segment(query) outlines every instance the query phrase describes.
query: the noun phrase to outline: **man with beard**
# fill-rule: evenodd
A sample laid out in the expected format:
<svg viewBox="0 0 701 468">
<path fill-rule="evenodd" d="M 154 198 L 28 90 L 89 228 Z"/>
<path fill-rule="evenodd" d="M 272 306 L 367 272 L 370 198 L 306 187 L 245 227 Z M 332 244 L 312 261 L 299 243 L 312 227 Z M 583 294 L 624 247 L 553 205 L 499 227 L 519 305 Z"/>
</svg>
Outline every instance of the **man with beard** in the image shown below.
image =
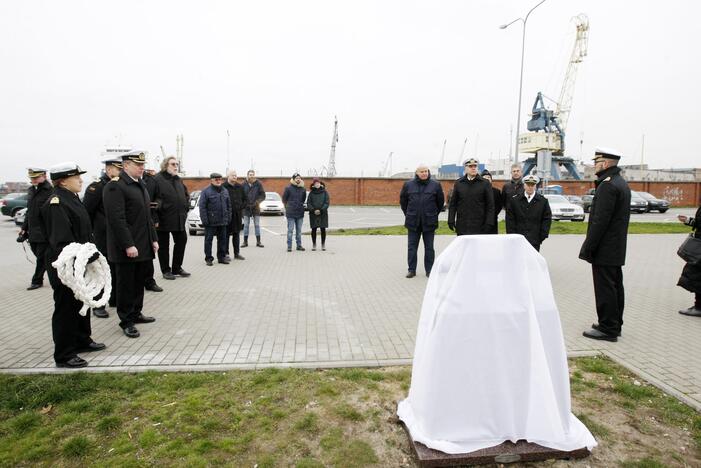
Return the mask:
<svg viewBox="0 0 701 468">
<path fill-rule="evenodd" d="M 240 253 L 240 232 L 242 228 L 242 222 L 243 210 L 246 205 L 246 196 L 242 185 L 237 180 L 237 172 L 234 170 L 229 170 L 227 174 L 227 181 L 221 185 L 228 191 L 231 204 L 231 220 L 227 228 L 227 238 L 231 236 L 234 254 L 234 259 L 241 260 L 246 260 Z M 226 254 L 229 259 L 228 240 L 227 242 Z"/>
<path fill-rule="evenodd" d="M 248 242 L 249 228 L 251 217 L 254 222 L 255 233 L 257 241 L 256 246 L 261 248 L 265 246 L 261 243 L 260 220 L 260 209 L 259 205 L 266 197 L 264 188 L 261 182 L 256 177 L 255 171 L 251 169 L 247 172 L 247 177 L 242 185 L 246 196 L 246 205 L 243 211 L 244 218 L 243 223 L 243 231 L 244 241 L 241 247 L 248 247 Z"/>
<path fill-rule="evenodd" d="M 626 182 L 620 174 L 618 163 L 622 155 L 619 151 L 598 147 L 595 152 L 595 172 L 598 178 L 595 182 L 596 189 L 591 207 L 586 237 L 580 251 L 579 258 L 591 263 L 598 323 L 593 324 L 591 329 L 583 332 L 584 337 L 615 342 L 620 335 L 623 322 L 624 298 L 624 290 L 622 270 L 625 261 L 630 210 L 631 192 Z"/>
<path fill-rule="evenodd" d="M 107 227 L 103 199 L 104 187 L 112 180 L 118 180 L 122 166 L 122 162 L 121 158 L 102 160 L 105 165 L 104 173 L 99 180 L 92 183 L 87 188 L 83 199 L 83 203 L 90 217 L 95 244 L 100 253 L 107 258 L 108 254 L 107 247 Z M 108 261 L 111 273 L 112 293 L 107 304 L 113 308 L 116 304 L 115 298 L 116 290 L 116 274 L 114 263 Z M 92 309 L 94 316 L 100 318 L 108 318 L 109 314 L 105 307 Z"/>
<path fill-rule="evenodd" d="M 19 238 L 25 238 L 29 241 L 30 247 L 36 258 L 35 272 L 32 277 L 30 285 L 26 290 L 32 290 L 37 289 L 43 286 L 43 279 L 46 268 L 46 253 L 48 244 L 40 222 L 40 213 L 41 207 L 45 204 L 53 190 L 53 186 L 47 180 L 45 169 L 37 168 L 28 168 L 28 176 L 32 185 L 28 190 L 28 196 L 27 209 L 24 222 L 19 233 Z"/>
<path fill-rule="evenodd" d="M 400 205 L 405 217 L 405 226 L 408 231 L 408 269 L 407 278 L 416 277 L 418 243 L 423 236 L 424 246 L 424 265 L 426 276 L 430 275 L 435 256 L 434 243 L 435 232 L 438 227 L 438 217 L 445 203 L 444 193 L 440 183 L 432 179 L 428 166 L 422 164 L 417 167 L 414 178 L 404 184 L 400 194 Z"/>
<path fill-rule="evenodd" d="M 103 200 L 107 223 L 107 235 L 108 259 L 114 263 L 117 277 L 117 310 L 120 320 L 120 326 L 127 337 L 136 338 L 140 336 L 135 324 L 155 322 L 155 318 L 143 315 L 144 284 L 149 268 L 159 247 L 150 211 L 150 196 L 142 179 L 146 161 L 144 152 L 136 150 L 121 154 L 123 169 L 118 179 L 110 181 L 103 190 Z"/>
<path fill-rule="evenodd" d="M 175 156 L 168 156 L 161 162 L 161 171 L 153 178 L 155 185 L 153 197 L 156 207 L 154 211 L 154 222 L 158 236 L 159 247 L 158 256 L 161 271 L 164 279 L 173 280 L 178 276 L 183 277 L 190 277 L 189 273 L 182 268 L 187 238 L 185 227 L 189 206 L 189 197 L 187 189 L 178 174 L 179 164 Z M 171 235 L 174 243 L 172 265 L 170 263 L 170 239 Z"/>
</svg>

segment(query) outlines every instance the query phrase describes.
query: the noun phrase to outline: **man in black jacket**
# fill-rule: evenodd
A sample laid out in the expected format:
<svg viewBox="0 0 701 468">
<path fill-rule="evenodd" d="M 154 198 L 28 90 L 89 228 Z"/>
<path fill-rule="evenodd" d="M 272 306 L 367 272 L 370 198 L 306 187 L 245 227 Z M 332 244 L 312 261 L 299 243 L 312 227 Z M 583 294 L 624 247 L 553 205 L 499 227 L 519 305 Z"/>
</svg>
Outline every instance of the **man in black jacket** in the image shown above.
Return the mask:
<svg viewBox="0 0 701 468">
<path fill-rule="evenodd" d="M 25 214 L 25 219 L 19 234 L 21 237 L 25 237 L 29 241 L 30 247 L 36 258 L 35 272 L 32 277 L 30 285 L 26 290 L 33 290 L 43 286 L 43 279 L 46 268 L 46 253 L 48 244 L 40 222 L 40 211 L 53 190 L 51 183 L 47 181 L 45 169 L 37 168 L 28 168 L 28 175 L 30 179 L 31 185 L 28 190 L 28 195 L 27 210 Z"/>
<path fill-rule="evenodd" d="M 488 234 L 493 231 L 494 215 L 494 199 L 491 184 L 478 174 L 478 160 L 471 158 L 464 162 L 465 170 L 465 175 L 456 181 L 450 197 L 448 219 L 448 225 L 449 229 L 456 231 L 457 235 Z"/>
<path fill-rule="evenodd" d="M 159 244 L 158 256 L 160 267 L 163 277 L 168 280 L 174 280 L 176 276 L 189 277 L 190 273 L 186 272 L 182 267 L 187 241 L 187 235 L 185 227 L 189 206 L 189 197 L 187 189 L 178 174 L 179 164 L 175 156 L 168 156 L 161 163 L 161 171 L 153 179 L 155 183 L 153 198 L 156 207 L 153 213 Z M 174 243 L 172 264 L 171 268 L 169 255 L 171 235 Z"/>
<path fill-rule="evenodd" d="M 265 246 L 261 242 L 260 219 L 260 203 L 265 200 L 266 196 L 265 190 L 261 182 L 256 177 L 256 172 L 251 168 L 247 173 L 247 178 L 242 184 L 247 201 L 243 211 L 244 218 L 243 221 L 243 233 L 244 239 L 242 247 L 248 247 L 248 241 L 250 220 L 253 219 L 256 239 L 256 246 L 262 248 Z"/>
<path fill-rule="evenodd" d="M 242 185 L 237 180 L 237 172 L 234 170 L 229 170 L 227 174 L 227 181 L 221 185 L 228 191 L 231 204 L 231 220 L 227 228 L 227 236 L 231 237 L 234 253 L 234 259 L 241 260 L 246 260 L 240 253 L 240 232 L 242 228 L 242 222 L 243 210 L 247 203 L 247 199 Z M 229 256 L 228 243 L 227 241 L 226 255 Z"/>
<path fill-rule="evenodd" d="M 524 189 L 524 193 L 514 195 L 507 206 L 506 215 L 506 230 L 507 234 L 522 234 L 530 244 L 538 251 L 543 241 L 548 237 L 552 219 L 552 215 L 548 200 L 536 191 L 536 187 L 539 181 L 537 176 L 532 175 L 528 175 L 523 178 Z"/>
<path fill-rule="evenodd" d="M 502 205 L 506 211 L 507 207 L 507 203 L 514 198 L 514 195 L 522 194 L 524 191 L 524 185 L 522 175 L 521 164 L 516 163 L 511 166 L 511 180 L 506 182 L 502 188 Z"/>
<path fill-rule="evenodd" d="M 150 214 L 155 226 L 156 215 L 155 212 L 157 204 L 154 200 L 156 187 L 155 176 L 155 171 L 151 169 L 146 169 L 143 174 L 142 180 L 150 198 Z M 161 292 L 164 290 L 155 282 L 155 272 L 153 260 L 147 264 L 147 268 L 144 285 L 145 289 L 154 292 Z"/>
<path fill-rule="evenodd" d="M 215 172 L 210 174 L 210 178 L 211 184 L 201 191 L 198 203 L 201 221 L 205 229 L 204 249 L 205 255 L 205 261 L 207 266 L 212 266 L 213 262 L 212 249 L 213 239 L 216 235 L 217 241 L 217 249 L 216 251 L 218 262 L 222 264 L 229 264 L 230 260 L 227 258 L 226 251 L 228 246 L 227 229 L 231 219 L 231 204 L 228 191 L 222 187 L 223 182 L 223 178 L 221 174 Z"/>
<path fill-rule="evenodd" d="M 434 245 L 435 231 L 438 227 L 438 216 L 444 206 L 445 200 L 441 184 L 431 178 L 429 168 L 423 164 L 416 168 L 415 177 L 403 185 L 400 195 L 400 205 L 405 217 L 405 226 L 408 231 L 408 269 L 407 278 L 412 278 L 416 276 L 418 243 L 423 236 L 424 248 L 424 265 L 426 276 L 430 275 L 435 256 Z"/>
<path fill-rule="evenodd" d="M 87 187 L 83 199 L 84 206 L 90 217 L 95 244 L 97 248 L 103 256 L 107 257 L 107 227 L 103 199 L 103 194 L 104 188 L 110 181 L 119 177 L 121 171 L 122 163 L 121 157 L 116 159 L 109 159 L 102 161 L 105 166 L 104 173 L 99 180 L 92 183 Z M 116 271 L 113 263 L 108 260 L 111 274 L 112 291 L 109 300 L 108 305 L 112 307 L 116 306 Z M 92 309 L 93 315 L 99 318 L 108 318 L 109 314 L 105 307 Z"/>
<path fill-rule="evenodd" d="M 499 189 L 493 186 L 493 179 L 491 173 L 486 169 L 484 169 L 481 174 L 483 178 L 487 180 L 492 186 L 492 190 L 494 202 L 494 212 L 492 229 L 489 234 L 498 234 L 498 216 L 501 211 L 503 207 L 502 193 Z"/>
<path fill-rule="evenodd" d="M 150 197 L 142 179 L 146 160 L 144 152 L 136 150 L 121 155 L 123 169 L 118 179 L 109 182 L 103 192 L 104 207 L 107 220 L 107 237 L 108 259 L 114 263 L 117 275 L 117 310 L 120 320 L 120 325 L 125 335 L 131 338 L 136 338 L 141 335 L 134 325 L 138 323 L 151 323 L 156 319 L 142 315 L 145 278 L 147 274 L 149 261 L 152 263 L 159 246 L 150 211 Z"/>
<path fill-rule="evenodd" d="M 598 147 L 595 152 L 596 190 L 592 203 L 586 237 L 578 257 L 592 264 L 592 268 L 598 323 L 592 325 L 592 329 L 582 333 L 588 338 L 615 342 L 620 335 L 623 321 L 624 293 L 622 270 L 625 260 L 630 209 L 631 192 L 625 180 L 621 177 L 618 165 L 621 155 L 618 151 Z"/>
</svg>

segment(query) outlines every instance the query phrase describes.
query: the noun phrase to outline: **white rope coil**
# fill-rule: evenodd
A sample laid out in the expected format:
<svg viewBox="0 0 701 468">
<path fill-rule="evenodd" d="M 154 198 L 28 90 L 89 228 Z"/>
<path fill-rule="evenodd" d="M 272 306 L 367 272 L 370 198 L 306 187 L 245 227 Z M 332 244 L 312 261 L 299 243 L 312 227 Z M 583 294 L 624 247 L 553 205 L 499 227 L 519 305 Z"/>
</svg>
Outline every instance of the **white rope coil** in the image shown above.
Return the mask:
<svg viewBox="0 0 701 468">
<path fill-rule="evenodd" d="M 108 262 L 101 253 L 96 260 L 88 264 L 88 260 L 98 251 L 95 245 L 91 243 L 71 243 L 63 249 L 57 260 L 51 264 L 57 271 L 58 276 L 62 283 L 72 290 L 76 299 L 84 304 L 79 313 L 84 317 L 87 313 L 89 308 L 97 308 L 104 307 L 108 302 L 111 292 L 111 275 Z M 104 291 L 99 300 L 93 299 Z"/>
</svg>

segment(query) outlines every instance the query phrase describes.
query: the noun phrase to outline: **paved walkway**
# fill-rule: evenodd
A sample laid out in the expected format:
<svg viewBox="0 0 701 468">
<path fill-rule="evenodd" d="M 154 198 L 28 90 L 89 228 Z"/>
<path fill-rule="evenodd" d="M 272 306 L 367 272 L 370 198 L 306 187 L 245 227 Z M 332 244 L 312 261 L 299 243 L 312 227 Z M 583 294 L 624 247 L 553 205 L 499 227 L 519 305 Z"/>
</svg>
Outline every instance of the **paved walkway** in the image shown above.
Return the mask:
<svg viewBox="0 0 701 468">
<path fill-rule="evenodd" d="M 108 350 L 84 356 L 91 362 L 88 371 L 160 369 L 196 369 L 253 368 L 272 365 L 302 367 L 410 364 L 419 311 L 427 279 L 422 274 L 410 280 L 404 278 L 406 240 L 402 237 L 328 237 L 328 251 L 285 252 L 283 237 L 267 235 L 263 238 L 266 248 L 243 248 L 247 261 L 207 267 L 202 259 L 202 236 L 189 238 L 185 267 L 193 276 L 172 281 L 157 279 L 166 291 L 161 293 L 146 292 L 145 312 L 158 318 L 156 323 L 138 326 L 143 336 L 137 340 L 126 338 L 118 327 L 114 308 L 109 319 L 92 319 L 94 339 L 108 344 Z M 576 258 L 583 237 L 558 235 L 546 240 L 542 252 L 547 259 L 562 320 L 565 339 L 570 355 L 602 351 L 669 392 L 701 408 L 701 320 L 682 316 L 675 311 L 690 306 L 692 295 L 675 286 L 683 262 L 675 254 L 683 235 L 633 235 L 629 241 L 628 264 L 624 270 L 627 299 L 623 336 L 618 343 L 593 342 L 580 335 L 595 319 L 590 266 Z M 33 268 L 14 239 L 17 230 L 8 221 L 0 224 L 0 255 L 3 259 L 0 298 L 0 370 L 7 372 L 58 372 L 53 363 L 50 324 L 52 297 L 48 284 L 37 291 L 25 291 Z M 449 236 L 437 236 L 437 249 L 442 250 L 453 238 Z M 309 248 L 309 236 L 303 240 Z"/>
</svg>

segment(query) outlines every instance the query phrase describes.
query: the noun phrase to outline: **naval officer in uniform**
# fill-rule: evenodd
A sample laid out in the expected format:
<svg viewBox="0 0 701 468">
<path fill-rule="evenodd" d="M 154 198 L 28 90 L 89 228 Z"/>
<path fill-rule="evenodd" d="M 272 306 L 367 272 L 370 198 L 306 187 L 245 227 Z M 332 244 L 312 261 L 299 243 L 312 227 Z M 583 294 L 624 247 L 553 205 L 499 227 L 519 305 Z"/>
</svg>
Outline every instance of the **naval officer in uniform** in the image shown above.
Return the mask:
<svg viewBox="0 0 701 468">
<path fill-rule="evenodd" d="M 100 179 L 90 184 L 87 188 L 83 198 L 83 203 L 91 219 L 95 244 L 98 249 L 103 256 L 107 257 L 107 229 L 106 218 L 103 201 L 103 191 L 105 186 L 112 180 L 117 180 L 121 171 L 122 166 L 122 162 L 120 158 L 115 158 L 102 161 L 104 165 L 104 172 Z M 112 291 L 109 301 L 109 305 L 113 308 L 116 304 L 115 298 L 116 290 L 116 275 L 114 264 L 108 261 L 112 278 Z M 110 316 L 105 307 L 92 309 L 93 315 L 100 318 L 106 318 Z"/>
<path fill-rule="evenodd" d="M 592 264 L 592 270 L 598 323 L 593 324 L 590 330 L 583 332 L 584 337 L 615 342 L 620 335 L 623 322 L 624 292 L 622 270 L 625 260 L 630 212 L 631 192 L 626 181 L 621 177 L 618 163 L 622 155 L 616 150 L 605 148 L 596 148 L 595 153 L 596 189 L 591 207 L 587 234 L 578 257 Z"/>
<path fill-rule="evenodd" d="M 27 210 L 25 214 L 25 219 L 19 234 L 20 239 L 28 239 L 30 247 L 36 258 L 36 263 L 34 275 L 32 277 L 30 285 L 26 290 L 33 290 L 42 287 L 44 274 L 46 267 L 46 257 L 47 241 L 40 225 L 40 211 L 53 189 L 51 183 L 47 180 L 46 173 L 46 169 L 33 167 L 28 169 L 28 175 L 31 185 L 28 190 L 28 195 Z"/>
<path fill-rule="evenodd" d="M 48 244 L 46 256 L 49 280 L 54 292 L 54 312 L 52 318 L 52 332 L 55 345 L 54 357 L 57 367 L 76 368 L 85 367 L 88 363 L 77 355 L 80 353 L 97 351 L 107 348 L 104 344 L 94 342 L 91 337 L 90 315 L 81 316 L 79 312 L 84 304 L 75 298 L 73 291 L 62 283 L 55 268 L 51 265 L 59 256 L 65 247 L 74 242 L 84 244 L 92 241 L 92 229 L 89 215 L 78 196 L 82 188 L 81 175 L 85 173 L 74 163 L 68 162 L 53 166 L 50 170 L 50 175 L 55 187 L 50 197 L 40 210 L 40 218 Z"/>
<path fill-rule="evenodd" d="M 115 264 L 117 289 L 116 298 L 117 312 L 120 319 L 120 325 L 125 335 L 131 338 L 137 338 L 141 334 L 134 325 L 154 322 L 155 318 L 142 315 L 145 281 L 149 266 L 152 262 L 158 249 L 157 236 L 150 213 L 150 198 L 142 178 L 146 161 L 144 152 L 137 150 L 122 154 L 122 171 L 118 179 L 110 181 L 103 190 L 103 200 L 107 223 L 107 239 L 108 259 Z"/>
</svg>

